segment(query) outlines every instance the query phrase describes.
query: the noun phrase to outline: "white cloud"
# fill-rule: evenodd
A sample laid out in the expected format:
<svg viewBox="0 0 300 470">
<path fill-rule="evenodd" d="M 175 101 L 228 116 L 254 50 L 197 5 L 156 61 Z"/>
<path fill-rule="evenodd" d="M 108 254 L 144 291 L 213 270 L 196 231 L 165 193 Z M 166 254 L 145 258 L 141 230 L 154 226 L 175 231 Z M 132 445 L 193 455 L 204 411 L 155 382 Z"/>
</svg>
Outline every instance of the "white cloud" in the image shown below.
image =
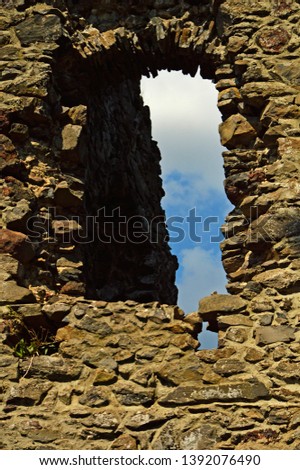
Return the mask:
<svg viewBox="0 0 300 470">
<path fill-rule="evenodd" d="M 169 129 L 169 123 L 165 127 L 161 127 L 159 132 L 155 132 L 154 137 L 158 141 L 162 156 L 161 166 L 163 174 L 166 175 L 176 171 L 191 175 L 198 175 L 204 183 L 204 188 L 222 189 L 224 177 L 222 154 L 222 149 L 218 141 L 217 126 L 212 126 L 212 129 L 206 133 L 201 134 L 199 130 L 198 131 L 191 129 L 183 133 L 179 126 L 175 126 Z M 155 128 L 155 115 L 153 115 L 153 121 Z"/>
<path fill-rule="evenodd" d="M 231 206 L 224 193 L 223 188 L 211 188 L 202 177 L 201 175 L 195 174 L 191 175 L 182 173 L 178 174 L 172 174 L 165 178 L 163 184 L 166 195 L 162 203 L 166 210 L 173 214 L 175 208 L 177 213 L 186 213 L 188 209 L 195 207 L 200 211 L 206 211 L 210 210 L 212 215 L 219 215 L 222 211 L 222 216 L 228 213 Z"/>
<path fill-rule="evenodd" d="M 142 93 L 145 103 L 150 106 L 153 138 L 158 141 L 162 156 L 161 166 L 164 178 L 176 171 L 191 177 L 197 177 L 198 181 L 197 189 L 203 196 L 209 190 L 223 191 L 223 185 L 224 175 L 222 161 L 222 151 L 218 131 L 218 126 L 222 120 L 217 107 L 217 92 L 213 84 L 207 80 L 203 80 L 200 76 L 193 78 L 184 75 L 180 72 L 170 72 L 162 71 L 156 79 L 142 79 Z"/>
<path fill-rule="evenodd" d="M 220 122 L 220 115 L 217 109 L 217 92 L 212 82 L 202 79 L 200 75 L 194 78 L 184 75 L 180 72 L 173 72 L 161 71 L 158 77 L 149 79 L 143 78 L 142 83 L 142 92 L 145 102 L 155 102 L 152 112 L 156 114 L 158 120 L 157 125 L 165 125 L 165 123 L 175 123 L 179 124 L 182 130 L 188 130 L 193 127 L 197 129 L 207 129 L 209 126 L 209 119 L 215 119 Z M 190 119 L 197 115 L 196 122 Z M 177 115 L 177 109 L 181 111 Z"/>
<path fill-rule="evenodd" d="M 226 277 L 220 259 L 220 253 L 217 253 L 211 250 L 204 250 L 198 246 L 196 247 L 182 250 L 181 255 L 182 260 L 181 263 L 182 270 L 179 282 L 178 281 L 179 294 L 178 305 L 187 313 L 197 310 L 199 300 L 215 291 L 219 293 L 226 293 L 225 285 L 226 281 Z"/>
<path fill-rule="evenodd" d="M 164 207 L 169 208 L 173 212 L 176 207 L 177 212 L 185 211 L 196 206 L 200 209 L 199 193 L 202 197 L 202 201 L 204 201 L 204 196 L 208 196 L 207 188 L 201 187 L 201 180 L 197 176 L 183 175 L 184 174 L 177 175 L 177 174 L 172 177 L 165 179 L 164 183 L 164 187 L 166 195 L 163 201 Z"/>
</svg>

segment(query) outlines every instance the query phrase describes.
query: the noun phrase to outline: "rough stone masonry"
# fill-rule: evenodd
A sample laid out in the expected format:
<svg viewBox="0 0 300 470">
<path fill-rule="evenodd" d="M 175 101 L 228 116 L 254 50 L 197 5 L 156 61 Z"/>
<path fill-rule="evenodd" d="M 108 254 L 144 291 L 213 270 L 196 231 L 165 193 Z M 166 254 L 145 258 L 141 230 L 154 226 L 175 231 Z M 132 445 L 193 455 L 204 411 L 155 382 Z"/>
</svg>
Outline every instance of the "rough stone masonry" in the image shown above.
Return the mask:
<svg viewBox="0 0 300 470">
<path fill-rule="evenodd" d="M 300 10 L 298 0 L 154 0 L 121 2 L 105 0 L 57 0 L 41 2 L 30 0 L 2 0 L 0 23 L 1 110 L 0 115 L 1 214 L 0 253 L 1 272 L 0 299 L 1 449 L 300 449 L 300 247 L 299 26 Z M 224 146 L 225 192 L 235 208 L 225 219 L 222 261 L 228 278 L 228 295 L 214 294 L 199 301 L 199 310 L 186 316 L 176 305 L 177 293 L 174 281 L 177 262 L 170 252 L 161 204 L 160 151 L 151 137 L 150 114 L 139 93 L 142 75 L 156 75 L 160 69 L 179 70 L 194 76 L 200 70 L 201 76 L 214 82 L 219 92 L 218 106 L 222 114 L 221 141 Z M 151 237 L 141 244 L 131 243 L 133 227 L 119 240 L 110 238 L 123 215 L 127 220 L 138 216 L 151 223 Z M 217 350 L 198 350 L 202 320 L 220 335 Z M 111 219 L 111 232 L 104 231 L 103 212 Z"/>
</svg>

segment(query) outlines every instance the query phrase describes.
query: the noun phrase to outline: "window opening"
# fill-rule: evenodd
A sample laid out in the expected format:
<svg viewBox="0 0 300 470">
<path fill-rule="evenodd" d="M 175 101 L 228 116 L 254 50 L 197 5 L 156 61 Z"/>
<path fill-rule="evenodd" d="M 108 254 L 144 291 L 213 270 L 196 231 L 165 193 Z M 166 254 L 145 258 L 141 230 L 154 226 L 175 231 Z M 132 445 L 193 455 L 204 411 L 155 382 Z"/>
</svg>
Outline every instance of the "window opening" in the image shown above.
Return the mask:
<svg viewBox="0 0 300 470">
<path fill-rule="evenodd" d="M 163 209 L 165 210 L 172 252 L 178 257 L 179 265 L 176 278 L 176 283 L 179 291 L 178 305 L 187 313 L 197 310 L 199 299 L 214 292 L 225 293 L 226 276 L 221 261 L 221 253 L 219 245 L 223 238 L 220 229 L 226 215 L 232 207 L 225 194 L 223 187 L 224 176 L 222 162 L 222 150 L 218 132 L 221 116 L 217 108 L 217 91 L 210 81 L 202 79 L 200 75 L 194 78 L 184 75 L 180 72 L 161 71 L 157 78 L 142 78 L 142 97 L 150 109 L 152 125 L 152 136 L 158 143 L 162 156 L 161 162 L 163 185 L 166 194 L 162 201 Z M 199 336 L 200 349 L 212 349 L 217 347 L 217 334 L 206 330 L 207 324 Z"/>
</svg>

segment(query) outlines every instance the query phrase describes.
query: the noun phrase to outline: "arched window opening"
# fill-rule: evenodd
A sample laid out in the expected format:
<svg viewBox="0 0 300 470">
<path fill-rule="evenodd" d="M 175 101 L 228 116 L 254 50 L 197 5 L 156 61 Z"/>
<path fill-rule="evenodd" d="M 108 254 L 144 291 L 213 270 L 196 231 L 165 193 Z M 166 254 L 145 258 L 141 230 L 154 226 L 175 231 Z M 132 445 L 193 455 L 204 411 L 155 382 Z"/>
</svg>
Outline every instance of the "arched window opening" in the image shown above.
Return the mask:
<svg viewBox="0 0 300 470">
<path fill-rule="evenodd" d="M 166 193 L 161 203 L 165 211 L 172 252 L 178 257 L 179 265 L 176 278 L 176 283 L 179 291 L 178 304 L 187 313 L 197 310 L 199 299 L 214 292 L 225 293 L 226 276 L 221 263 L 221 253 L 219 245 L 223 238 L 220 228 L 231 206 L 223 190 L 223 181 L 224 177 L 221 155 L 222 151 L 218 131 L 218 125 L 221 121 L 221 116 L 216 106 L 217 94 L 213 84 L 199 75 L 195 79 L 178 72 L 162 71 L 155 79 L 142 78 L 142 94 L 144 101 L 150 108 L 153 138 L 157 140 L 162 156 L 161 161 L 163 184 Z M 200 349 L 211 349 L 217 347 L 217 333 L 206 330 L 207 324 L 204 324 L 204 331 L 199 335 Z"/>
</svg>

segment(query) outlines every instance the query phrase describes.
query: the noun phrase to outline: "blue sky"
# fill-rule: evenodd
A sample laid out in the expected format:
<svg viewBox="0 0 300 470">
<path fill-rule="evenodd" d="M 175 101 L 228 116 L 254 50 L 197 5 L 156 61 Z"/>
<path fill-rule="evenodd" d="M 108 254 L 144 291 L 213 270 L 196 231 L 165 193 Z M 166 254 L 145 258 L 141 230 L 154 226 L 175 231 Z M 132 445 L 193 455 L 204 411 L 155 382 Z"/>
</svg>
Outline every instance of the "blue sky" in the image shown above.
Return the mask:
<svg viewBox="0 0 300 470">
<path fill-rule="evenodd" d="M 162 71 L 157 78 L 142 78 L 142 94 L 144 101 L 150 108 L 152 123 L 152 136 L 158 143 L 162 156 L 161 162 L 163 183 L 166 194 L 161 203 L 170 222 L 169 227 L 171 239 L 178 239 L 176 229 L 172 231 L 172 226 L 184 227 L 185 237 L 182 241 L 170 243 L 173 253 L 177 255 L 180 267 L 177 272 L 176 283 L 179 290 L 178 305 L 187 313 L 197 310 L 199 299 L 214 292 L 225 293 L 226 277 L 221 262 L 221 254 L 219 246 L 220 236 L 219 228 L 222 224 L 226 215 L 232 207 L 224 192 L 223 185 L 224 175 L 222 157 L 223 148 L 220 144 L 218 129 L 221 119 L 217 106 L 217 92 L 212 82 L 202 79 L 200 75 L 194 78 L 184 75 L 180 72 L 170 72 Z M 206 333 L 202 340 L 206 347 L 213 347 L 217 336 Z M 175 216 L 185 218 L 185 224 L 175 224 L 171 218 Z M 194 214 L 198 218 L 189 224 L 186 220 L 189 214 Z M 195 241 L 191 240 L 194 231 Z"/>
</svg>

